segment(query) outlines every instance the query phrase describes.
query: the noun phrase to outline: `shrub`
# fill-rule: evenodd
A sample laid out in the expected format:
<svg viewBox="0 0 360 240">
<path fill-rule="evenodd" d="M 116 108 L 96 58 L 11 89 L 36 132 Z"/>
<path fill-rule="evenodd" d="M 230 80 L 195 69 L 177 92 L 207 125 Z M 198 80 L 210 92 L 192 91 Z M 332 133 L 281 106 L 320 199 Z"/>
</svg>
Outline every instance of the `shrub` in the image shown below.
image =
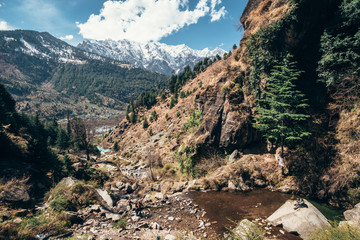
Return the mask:
<svg viewBox="0 0 360 240">
<path fill-rule="evenodd" d="M 125 230 L 127 226 L 127 215 L 123 215 L 121 219 L 118 220 L 112 224 L 114 228 L 121 229 Z"/>
<path fill-rule="evenodd" d="M 198 128 L 200 126 L 202 119 L 202 112 L 200 111 L 190 110 L 190 117 L 184 124 L 184 130 L 186 131 L 192 128 Z"/>
<path fill-rule="evenodd" d="M 358 226 L 352 226 L 348 225 L 344 226 L 336 226 L 336 222 L 332 222 L 330 227 L 323 229 L 318 231 L 313 234 L 312 239 L 317 240 L 347 240 L 360 239 L 360 227 Z"/>
</svg>

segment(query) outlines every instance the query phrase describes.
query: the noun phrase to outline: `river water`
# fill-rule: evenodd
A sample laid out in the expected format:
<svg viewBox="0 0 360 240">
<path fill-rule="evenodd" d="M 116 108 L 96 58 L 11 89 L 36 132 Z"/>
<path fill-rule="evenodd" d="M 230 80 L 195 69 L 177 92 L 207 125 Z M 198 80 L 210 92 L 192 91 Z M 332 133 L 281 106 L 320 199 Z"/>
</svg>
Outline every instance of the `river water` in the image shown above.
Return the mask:
<svg viewBox="0 0 360 240">
<path fill-rule="evenodd" d="M 246 193 L 228 192 L 217 192 L 213 191 L 207 192 L 191 192 L 191 196 L 196 204 L 207 212 L 206 215 L 211 222 L 216 222 L 213 226 L 218 234 L 222 235 L 229 227 L 233 227 L 234 224 L 244 219 L 254 220 L 259 218 L 264 219 L 268 217 L 280 207 L 293 196 L 288 194 L 277 192 L 273 192 L 266 189 L 256 189 Z M 286 234 L 282 239 L 302 239 L 291 234 Z M 326 208 L 327 211 L 333 211 L 329 208 Z"/>
</svg>

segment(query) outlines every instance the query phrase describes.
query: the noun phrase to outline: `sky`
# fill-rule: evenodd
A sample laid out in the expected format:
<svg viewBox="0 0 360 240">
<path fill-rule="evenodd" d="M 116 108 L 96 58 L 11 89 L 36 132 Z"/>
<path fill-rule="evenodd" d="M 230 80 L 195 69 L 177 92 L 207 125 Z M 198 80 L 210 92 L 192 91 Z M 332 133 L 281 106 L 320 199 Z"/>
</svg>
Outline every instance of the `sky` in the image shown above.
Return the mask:
<svg viewBox="0 0 360 240">
<path fill-rule="evenodd" d="M 248 0 L 0 0 L 0 30 L 26 29 L 49 33 L 75 46 L 85 39 L 103 40 L 110 39 L 114 40 L 127 39 L 139 42 L 157 41 L 171 45 L 185 44 L 194 49 L 200 49 L 207 48 L 212 49 L 219 47 L 229 51 L 234 44 L 238 45 L 243 33 L 239 29 L 239 19 Z"/>
</svg>

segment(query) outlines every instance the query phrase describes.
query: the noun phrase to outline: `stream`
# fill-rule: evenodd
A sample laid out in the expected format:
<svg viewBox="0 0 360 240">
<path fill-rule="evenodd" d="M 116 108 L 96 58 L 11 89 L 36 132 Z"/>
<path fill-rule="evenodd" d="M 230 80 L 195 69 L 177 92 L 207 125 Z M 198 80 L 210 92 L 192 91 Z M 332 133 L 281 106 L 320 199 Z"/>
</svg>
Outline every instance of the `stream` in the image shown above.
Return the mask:
<svg viewBox="0 0 360 240">
<path fill-rule="evenodd" d="M 255 189 L 247 193 L 240 192 L 217 192 L 213 191 L 207 192 L 192 192 L 190 193 L 193 200 L 199 207 L 205 210 L 207 218 L 212 222 L 217 222 L 213 225 L 215 230 L 218 234 L 222 234 L 227 231 L 227 229 L 234 226 L 238 222 L 244 219 L 254 220 L 257 219 L 265 219 L 268 217 L 280 207 L 288 200 L 292 198 L 292 195 L 278 192 L 273 192 L 266 189 Z M 334 210 L 323 204 L 319 204 L 315 203 L 315 205 L 328 219 L 333 220 L 338 216 L 342 214 L 342 210 Z M 287 233 L 284 239 L 302 239 L 291 234 L 289 236 Z"/>
</svg>

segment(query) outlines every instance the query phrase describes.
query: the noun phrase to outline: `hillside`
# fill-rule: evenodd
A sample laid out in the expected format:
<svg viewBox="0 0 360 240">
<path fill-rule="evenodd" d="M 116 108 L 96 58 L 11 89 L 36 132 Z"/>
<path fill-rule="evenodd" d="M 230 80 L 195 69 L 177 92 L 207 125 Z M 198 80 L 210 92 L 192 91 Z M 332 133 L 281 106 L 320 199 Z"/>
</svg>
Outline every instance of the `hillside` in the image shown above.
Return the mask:
<svg viewBox="0 0 360 240">
<path fill-rule="evenodd" d="M 136 113 L 140 119 L 135 125 L 124 120 L 102 144 L 109 148 L 117 141 L 120 148 L 118 155 L 131 161 L 153 163 L 159 178 L 163 180 L 170 178 L 176 181 L 195 178 L 199 189 L 228 189 L 230 180 L 235 184 L 235 189 L 241 189 L 239 177 L 249 186 L 265 186 L 296 194 L 304 194 L 311 197 L 326 200 L 337 206 L 345 206 L 359 200 L 359 154 L 358 143 L 359 120 L 351 121 L 345 119 L 356 119 L 359 108 L 357 92 L 358 84 L 348 85 L 342 83 L 348 79 L 340 76 L 335 85 L 324 84 L 319 77 L 334 70 L 349 73 L 345 65 L 329 63 L 323 64 L 321 59 L 328 59 L 322 54 L 333 54 L 327 52 L 326 33 L 333 30 L 334 22 L 340 26 L 345 23 L 352 22 L 351 31 L 336 33 L 350 36 L 360 28 L 355 20 L 350 20 L 352 11 L 356 11 L 356 4 L 352 5 L 346 1 L 313 1 L 303 0 L 296 4 L 290 1 L 279 0 L 275 1 L 249 1 L 241 19 L 245 32 L 239 48 L 235 50 L 229 58 L 221 60 L 213 64 L 186 84 L 180 91 L 192 93 L 189 96 L 177 99 L 177 103 L 173 108 L 169 108 L 171 96 L 164 100 L 159 98 L 157 104 L 149 110 L 143 109 Z M 309 107 L 306 113 L 311 117 L 304 124 L 311 133 L 310 137 L 304 138 L 300 144 L 292 145 L 285 149 L 285 174 L 282 174 L 281 169 L 276 160 L 279 156 L 279 150 L 267 148 L 267 144 L 259 131 L 254 128 L 254 118 L 259 100 L 265 91 L 266 81 L 271 71 L 288 52 L 294 56 L 298 69 L 302 72 L 295 86 L 304 93 Z M 346 96 L 333 95 L 334 87 L 350 94 Z M 159 116 L 157 120 L 150 121 L 154 111 Z M 174 175 L 168 176 L 170 168 Z M 332 51 L 342 51 L 334 47 Z M 149 126 L 144 125 L 144 117 Z M 355 45 L 353 51 L 358 54 Z M 344 102 L 350 103 L 345 108 Z"/>
<path fill-rule="evenodd" d="M 86 40 L 79 44 L 78 48 L 82 49 L 88 52 L 120 61 L 127 62 L 132 65 L 138 67 L 154 72 L 167 75 L 169 76 L 182 70 L 187 66 L 193 67 L 196 63 L 206 57 L 213 58 L 217 55 L 223 56 L 226 51 L 222 49 L 218 48 L 211 51 L 210 49 L 196 50 L 192 49 L 184 44 L 175 46 L 167 45 L 163 43 L 156 42 L 142 43 L 132 42 L 127 40 L 115 41 L 110 40 L 98 41 L 93 40 L 91 41 Z"/>
<path fill-rule="evenodd" d="M 167 77 L 149 72 L 129 65 L 78 49 L 52 36 L 48 33 L 41 33 L 33 31 L 17 30 L 13 31 L 0 31 L 0 79 L 17 101 L 19 110 L 30 112 L 38 112 L 43 116 L 50 118 L 64 116 L 67 109 L 79 108 L 83 112 L 87 112 L 82 105 L 77 102 L 81 99 L 100 107 L 105 107 L 106 112 L 112 109 L 121 110 L 126 102 L 135 97 L 145 89 L 165 84 Z"/>
</svg>

